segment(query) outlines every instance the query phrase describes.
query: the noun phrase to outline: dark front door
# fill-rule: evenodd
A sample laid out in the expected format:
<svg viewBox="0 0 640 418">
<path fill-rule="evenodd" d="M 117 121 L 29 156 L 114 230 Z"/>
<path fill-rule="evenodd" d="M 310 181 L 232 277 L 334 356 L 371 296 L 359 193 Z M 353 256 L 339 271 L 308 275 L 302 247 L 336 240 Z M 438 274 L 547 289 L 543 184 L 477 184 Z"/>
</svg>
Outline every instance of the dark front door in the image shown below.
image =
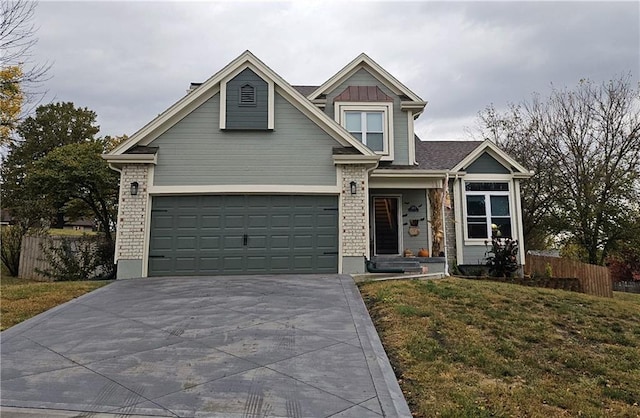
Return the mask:
<svg viewBox="0 0 640 418">
<path fill-rule="evenodd" d="M 400 253 L 399 248 L 398 208 L 398 198 L 394 197 L 373 197 L 374 215 L 374 241 L 375 255 L 396 255 Z"/>
</svg>

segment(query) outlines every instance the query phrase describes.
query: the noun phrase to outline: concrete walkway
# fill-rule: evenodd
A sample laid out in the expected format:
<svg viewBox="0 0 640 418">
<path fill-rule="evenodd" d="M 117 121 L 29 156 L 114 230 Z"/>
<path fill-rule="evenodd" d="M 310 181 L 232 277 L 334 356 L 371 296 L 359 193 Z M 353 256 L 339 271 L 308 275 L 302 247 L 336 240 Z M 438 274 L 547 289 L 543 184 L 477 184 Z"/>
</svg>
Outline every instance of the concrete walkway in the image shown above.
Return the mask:
<svg viewBox="0 0 640 418">
<path fill-rule="evenodd" d="M 3 417 L 34 416 L 60 416 L 279 417 L 411 417 L 410 413 L 355 284 L 350 276 L 290 275 L 197 278 L 162 278 L 119 281 L 53 309 L 1 333 L 1 411 Z"/>
</svg>

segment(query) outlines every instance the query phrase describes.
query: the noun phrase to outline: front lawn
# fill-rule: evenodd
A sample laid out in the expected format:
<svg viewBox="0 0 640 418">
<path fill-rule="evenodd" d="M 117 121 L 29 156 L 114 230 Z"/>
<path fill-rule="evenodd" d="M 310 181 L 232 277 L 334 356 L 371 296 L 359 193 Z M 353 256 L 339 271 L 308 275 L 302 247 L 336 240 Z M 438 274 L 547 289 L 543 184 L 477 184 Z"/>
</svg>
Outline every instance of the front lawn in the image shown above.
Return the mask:
<svg viewBox="0 0 640 418">
<path fill-rule="evenodd" d="M 4 330 L 36 315 L 77 297 L 110 283 L 110 281 L 78 281 L 56 282 L 41 282 L 4 276 L 0 280 L 0 330 Z"/>
<path fill-rule="evenodd" d="M 640 295 L 615 293 L 614 299 L 600 298 L 566 291 L 526 287 L 504 283 L 447 278 L 435 281 L 394 281 L 361 283 L 360 289 L 415 417 L 513 417 L 599 416 L 640 417 Z"/>
</svg>

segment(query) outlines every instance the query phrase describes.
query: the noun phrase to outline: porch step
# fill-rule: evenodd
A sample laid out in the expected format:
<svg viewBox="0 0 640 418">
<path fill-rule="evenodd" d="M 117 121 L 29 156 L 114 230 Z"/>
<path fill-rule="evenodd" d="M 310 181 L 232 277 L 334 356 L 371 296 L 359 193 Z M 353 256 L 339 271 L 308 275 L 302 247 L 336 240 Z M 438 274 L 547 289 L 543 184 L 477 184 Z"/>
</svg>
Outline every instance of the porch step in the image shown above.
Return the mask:
<svg viewBox="0 0 640 418">
<path fill-rule="evenodd" d="M 412 272 L 421 272 L 422 270 L 419 260 L 414 258 L 392 257 L 381 257 L 373 257 L 372 261 L 375 263 L 376 268 L 382 269 L 395 268 L 399 268 L 403 269 L 405 273 Z"/>
</svg>

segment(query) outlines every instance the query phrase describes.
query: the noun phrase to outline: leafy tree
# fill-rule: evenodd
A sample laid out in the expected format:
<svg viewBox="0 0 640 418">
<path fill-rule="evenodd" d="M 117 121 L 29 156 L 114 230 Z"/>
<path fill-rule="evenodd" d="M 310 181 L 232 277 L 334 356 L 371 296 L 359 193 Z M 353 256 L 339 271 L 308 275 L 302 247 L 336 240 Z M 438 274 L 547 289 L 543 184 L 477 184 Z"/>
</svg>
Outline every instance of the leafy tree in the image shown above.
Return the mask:
<svg viewBox="0 0 640 418">
<path fill-rule="evenodd" d="M 21 66 L 17 65 L 15 66 L 9 66 L 0 68 L 0 146 L 9 144 L 18 122 L 21 113 L 24 97 L 20 83 L 22 72 Z"/>
<path fill-rule="evenodd" d="M 62 210 L 69 198 L 66 194 L 53 195 L 49 194 L 44 195 L 32 187 L 33 183 L 27 184 L 25 180 L 33 165 L 37 161 L 53 150 L 64 145 L 91 141 L 100 129 L 96 124 L 96 113 L 86 108 L 77 108 L 71 103 L 56 103 L 40 106 L 36 110 L 35 115 L 26 118 L 17 129 L 19 140 L 9 144 L 7 156 L 3 160 L 1 171 L 2 177 L 2 197 L 3 207 L 10 209 L 13 216 L 23 223 L 25 229 L 38 224 L 42 220 L 55 216 L 57 226 L 61 227 L 64 222 L 64 214 Z"/>
<path fill-rule="evenodd" d="M 590 263 L 601 264 L 619 243 L 633 234 L 636 211 L 634 207 L 640 198 L 640 87 L 633 87 L 628 75 L 599 85 L 584 79 L 572 90 L 552 88 L 551 94 L 546 100 L 535 94 L 530 101 L 511 106 L 507 112 L 501 113 L 490 107 L 480 113 L 480 123 L 483 136 L 491 139 L 503 147 L 522 163 L 537 172 L 533 179 L 523 183 L 523 215 L 527 245 L 550 234 L 559 234 L 583 248 Z"/>
<path fill-rule="evenodd" d="M 113 242 L 112 232 L 116 221 L 119 177 L 100 156 L 104 150 L 104 143 L 99 140 L 94 141 L 67 145 L 56 148 L 34 164 L 27 177 L 27 185 L 39 194 L 45 196 L 64 196 L 66 200 L 65 208 L 73 207 L 76 214 L 84 215 L 89 214 L 97 219 L 98 223 L 108 242 Z"/>
</svg>

